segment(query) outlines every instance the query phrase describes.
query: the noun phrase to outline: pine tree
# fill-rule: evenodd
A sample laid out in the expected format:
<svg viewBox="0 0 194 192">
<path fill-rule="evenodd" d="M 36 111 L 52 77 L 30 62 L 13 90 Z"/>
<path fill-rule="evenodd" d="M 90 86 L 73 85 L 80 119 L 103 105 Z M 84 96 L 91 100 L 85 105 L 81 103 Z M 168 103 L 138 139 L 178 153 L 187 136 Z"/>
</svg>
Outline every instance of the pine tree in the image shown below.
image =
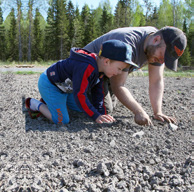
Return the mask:
<svg viewBox="0 0 194 192">
<path fill-rule="evenodd" d="M 159 28 L 158 25 L 158 11 L 157 7 L 154 7 L 152 15 L 151 13 L 147 19 L 147 21 L 146 25 L 149 26 L 153 26 L 157 28 Z"/>
<path fill-rule="evenodd" d="M 113 29 L 113 14 L 112 16 L 109 0 L 106 4 L 106 1 L 103 6 L 102 14 L 100 22 L 100 27 L 102 34 L 106 33 L 112 29 Z"/>
<path fill-rule="evenodd" d="M 114 18 L 115 24 L 114 24 L 116 28 L 121 27 L 127 27 L 131 25 L 131 9 L 132 11 L 131 6 L 131 0 L 119 0 L 116 6 L 115 12 L 115 16 Z"/>
<path fill-rule="evenodd" d="M 42 32 L 40 26 L 40 20 L 41 16 L 38 8 L 37 7 L 36 11 L 33 27 L 33 33 L 32 50 L 32 60 L 35 61 L 39 61 L 43 60 L 43 39 Z"/>
<path fill-rule="evenodd" d="M 17 36 L 18 34 L 18 39 L 19 53 L 19 62 L 23 61 L 22 60 L 23 55 L 22 52 L 22 36 L 21 27 L 22 13 L 22 9 L 21 11 L 22 4 L 21 0 L 18 0 L 16 1 L 17 5 L 17 19 L 18 31 Z"/>
<path fill-rule="evenodd" d="M 94 19 L 94 24 L 96 32 L 96 36 L 95 39 L 103 34 L 100 26 L 100 21 L 102 17 L 102 11 L 103 13 L 101 6 L 98 6 L 98 8 L 94 10 L 92 10 L 92 12 Z"/>
<path fill-rule="evenodd" d="M 33 0 L 29 0 L 28 7 L 29 8 L 28 13 L 29 26 L 28 37 L 28 42 L 27 57 L 27 61 L 31 62 L 31 58 L 32 46 L 32 27 L 33 17 L 32 13 L 33 9 L 33 5 L 34 1 Z"/>
<path fill-rule="evenodd" d="M 56 14 L 56 21 L 55 19 L 56 27 L 56 38 L 57 36 L 56 43 L 56 50 L 57 60 L 59 59 L 63 59 L 69 56 L 69 51 L 68 42 L 70 42 L 70 39 L 68 35 L 68 28 L 69 24 L 68 22 L 67 15 L 66 0 L 59 0 L 57 1 Z"/>
<path fill-rule="evenodd" d="M 81 19 L 78 7 L 77 6 L 75 12 L 74 27 L 74 32 L 72 41 L 71 46 L 72 47 L 82 47 L 83 42 L 82 44 L 83 37 L 82 34 L 83 34 L 82 31 Z"/>
<path fill-rule="evenodd" d="M 145 8 L 146 12 L 145 10 L 145 17 L 146 23 L 148 23 L 149 17 L 151 14 L 153 6 L 151 2 L 149 1 L 151 0 L 144 0 Z"/>
<path fill-rule="evenodd" d="M 89 24 L 90 26 L 89 20 L 90 22 L 90 9 L 86 3 L 82 9 L 81 16 L 82 33 L 83 37 L 82 43 L 82 47 L 83 47 L 89 43 L 91 38 L 89 28 L 90 28 Z"/>
<path fill-rule="evenodd" d="M 5 45 L 6 47 L 5 40 L 5 28 L 3 24 L 2 10 L 0 6 L 0 51 L 1 49 L 0 54 L 0 60 L 4 61 L 6 56 L 6 50 Z"/>
<path fill-rule="evenodd" d="M 190 66 L 191 64 L 191 59 L 190 50 L 189 52 L 190 47 L 188 46 L 187 46 L 182 56 L 180 57 L 179 62 L 181 65 L 186 66 Z M 184 19 L 183 26 L 183 31 L 187 37 L 188 39 L 188 31 L 187 26 L 186 19 Z"/>
<path fill-rule="evenodd" d="M 158 28 L 161 28 L 165 26 L 173 26 L 173 9 L 172 5 L 169 0 L 163 0 L 161 4 L 160 5 L 158 12 Z"/>
<path fill-rule="evenodd" d="M 143 9 L 140 5 L 138 1 L 134 4 L 136 4 L 135 7 L 135 11 L 132 16 L 132 26 L 136 26 L 136 27 L 140 26 L 144 26 L 146 22 L 145 19 L 144 12 L 143 14 Z"/>
<path fill-rule="evenodd" d="M 69 40 L 67 47 L 68 45 L 67 49 L 70 50 L 71 47 L 74 34 L 74 26 L 75 12 L 73 4 L 71 0 L 69 0 L 67 7 L 67 12 L 68 28 L 68 33 L 67 31 Z"/>
<path fill-rule="evenodd" d="M 47 25 L 45 29 L 45 38 L 44 42 L 45 52 L 45 60 L 58 60 L 58 53 L 59 53 L 57 32 L 56 23 L 56 11 L 57 13 L 56 6 L 57 0 L 53 0 L 52 2 L 51 0 L 50 6 L 48 10 L 47 23 Z"/>
<path fill-rule="evenodd" d="M 17 62 L 19 58 L 18 51 L 19 51 L 17 41 L 17 30 L 15 14 L 14 8 L 13 7 L 9 15 L 10 19 L 10 27 L 7 34 L 6 38 L 7 44 L 7 60 L 12 61 L 16 60 Z"/>
</svg>

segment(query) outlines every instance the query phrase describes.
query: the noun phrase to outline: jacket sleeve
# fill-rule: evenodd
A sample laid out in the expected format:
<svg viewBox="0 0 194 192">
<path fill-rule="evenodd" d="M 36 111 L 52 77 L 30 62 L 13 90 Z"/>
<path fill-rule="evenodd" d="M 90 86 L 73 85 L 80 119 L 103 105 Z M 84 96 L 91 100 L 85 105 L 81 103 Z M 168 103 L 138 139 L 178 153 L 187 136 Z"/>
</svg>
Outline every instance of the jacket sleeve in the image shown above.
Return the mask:
<svg viewBox="0 0 194 192">
<path fill-rule="evenodd" d="M 101 115 L 98 111 L 91 103 L 88 98 L 87 93 L 87 91 L 91 83 L 96 79 L 95 76 L 95 70 L 93 66 L 91 65 L 87 65 L 87 67 L 83 68 L 80 67 L 76 69 L 76 72 L 74 72 L 73 79 L 73 88 L 75 101 L 79 108 L 95 121 L 97 119 L 99 115 Z"/>
<path fill-rule="evenodd" d="M 100 78 L 98 83 L 91 89 L 92 102 L 94 106 L 98 111 L 99 113 L 103 115 L 108 113 L 106 113 L 106 108 L 104 103 L 104 99 L 105 95 L 104 93 L 103 82 L 104 84 L 103 78 Z"/>
</svg>

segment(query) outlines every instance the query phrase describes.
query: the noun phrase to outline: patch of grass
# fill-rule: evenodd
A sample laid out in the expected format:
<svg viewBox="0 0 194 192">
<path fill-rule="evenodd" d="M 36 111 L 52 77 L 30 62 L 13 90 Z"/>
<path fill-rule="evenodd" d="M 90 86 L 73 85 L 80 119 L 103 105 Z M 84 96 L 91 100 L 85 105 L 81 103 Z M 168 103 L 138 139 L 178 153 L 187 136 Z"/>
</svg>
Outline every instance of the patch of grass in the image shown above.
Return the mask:
<svg viewBox="0 0 194 192">
<path fill-rule="evenodd" d="M 27 71 L 16 71 L 18 72 L 14 72 L 14 74 L 25 75 L 30 75 L 37 74 L 41 74 L 43 72 L 39 72 Z"/>
<path fill-rule="evenodd" d="M 180 71 L 176 72 L 170 71 L 164 71 L 164 77 L 183 77 L 187 78 L 194 77 L 194 71 L 190 70 L 191 71 Z M 129 74 L 130 77 L 144 77 L 148 76 L 148 71 L 143 71 L 139 70 L 137 71 L 136 71 L 132 73 Z"/>
<path fill-rule="evenodd" d="M 182 72 L 164 72 L 164 76 L 167 77 L 185 77 L 189 78 L 190 77 L 194 77 L 194 72 L 189 72 L 186 71 Z"/>
<path fill-rule="evenodd" d="M 36 62 L 18 62 L 12 61 L 14 62 L 7 62 L 9 61 L 4 62 L 0 61 L 0 67 L 8 66 L 9 67 L 13 67 L 21 65 L 26 65 L 40 67 L 42 66 L 43 67 L 49 66 L 56 62 L 56 61 L 39 62 L 35 61 Z"/>
<path fill-rule="evenodd" d="M 48 67 L 57 61 L 39 62 L 14 62 L 16 61 L 10 62 L 4 62 L 0 61 L 0 67 L 6 67 L 6 66 L 10 67 L 14 67 L 18 65 L 27 65 L 37 67 Z M 181 69 L 179 67 L 177 72 L 174 72 L 166 68 L 165 67 L 164 76 L 167 77 L 194 77 L 194 70 L 186 70 L 186 71 Z M 133 76 L 138 77 L 148 76 L 148 66 L 146 65 L 141 69 L 135 72 L 128 74 L 133 77 Z M 25 71 L 19 71 L 19 67 L 18 70 L 18 72 L 14 72 L 15 74 L 26 75 L 37 74 L 41 74 L 41 72 Z"/>
</svg>

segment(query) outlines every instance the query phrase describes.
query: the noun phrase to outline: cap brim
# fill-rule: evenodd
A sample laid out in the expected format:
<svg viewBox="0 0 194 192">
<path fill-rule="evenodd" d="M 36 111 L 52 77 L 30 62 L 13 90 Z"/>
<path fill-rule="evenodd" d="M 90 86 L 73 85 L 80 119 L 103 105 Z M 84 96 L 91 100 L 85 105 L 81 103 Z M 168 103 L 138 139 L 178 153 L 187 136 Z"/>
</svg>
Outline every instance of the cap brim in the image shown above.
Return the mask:
<svg viewBox="0 0 194 192">
<path fill-rule="evenodd" d="M 165 57 L 164 62 L 165 60 L 165 66 L 171 70 L 176 71 L 177 71 L 178 59 L 174 57 L 170 56 L 168 51 L 165 52 Z"/>
<path fill-rule="evenodd" d="M 134 67 L 138 68 L 140 67 L 131 61 L 125 60 L 124 62 L 131 65 L 136 66 Z"/>
</svg>

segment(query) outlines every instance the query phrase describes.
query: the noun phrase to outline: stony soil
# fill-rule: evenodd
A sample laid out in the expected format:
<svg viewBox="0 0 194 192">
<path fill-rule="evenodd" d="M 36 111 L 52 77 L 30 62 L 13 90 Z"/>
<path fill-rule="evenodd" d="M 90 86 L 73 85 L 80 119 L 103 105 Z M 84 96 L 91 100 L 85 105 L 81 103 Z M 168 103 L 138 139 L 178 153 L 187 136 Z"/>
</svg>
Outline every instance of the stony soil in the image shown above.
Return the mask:
<svg viewBox="0 0 194 192">
<path fill-rule="evenodd" d="M 0 73 L 0 187 L 0 191 L 11 192 L 24 192 L 40 191 L 65 192 L 69 191 L 74 192 L 145 192 L 151 191 L 158 192 L 190 192 L 192 187 L 191 175 L 192 157 L 191 159 L 192 147 L 192 131 L 192 105 L 191 101 L 192 93 L 192 78 L 165 78 L 165 87 L 163 107 L 163 111 L 168 115 L 174 115 L 178 120 L 178 130 L 171 129 L 167 123 L 163 124 L 153 119 L 154 127 L 148 127 L 140 126 L 134 123 L 133 114 L 120 104 L 116 110 L 112 115 L 118 120 L 115 123 L 106 125 L 95 124 L 83 114 L 70 111 L 71 123 L 67 125 L 55 125 L 42 117 L 31 120 L 24 106 L 24 99 L 30 96 L 39 99 L 40 97 L 37 86 L 37 83 L 39 75 L 16 75 L 12 73 Z M 150 116 L 152 115 L 151 109 L 148 96 L 148 77 L 130 77 L 126 86 L 130 89 L 135 98 L 139 101 Z"/>
</svg>

